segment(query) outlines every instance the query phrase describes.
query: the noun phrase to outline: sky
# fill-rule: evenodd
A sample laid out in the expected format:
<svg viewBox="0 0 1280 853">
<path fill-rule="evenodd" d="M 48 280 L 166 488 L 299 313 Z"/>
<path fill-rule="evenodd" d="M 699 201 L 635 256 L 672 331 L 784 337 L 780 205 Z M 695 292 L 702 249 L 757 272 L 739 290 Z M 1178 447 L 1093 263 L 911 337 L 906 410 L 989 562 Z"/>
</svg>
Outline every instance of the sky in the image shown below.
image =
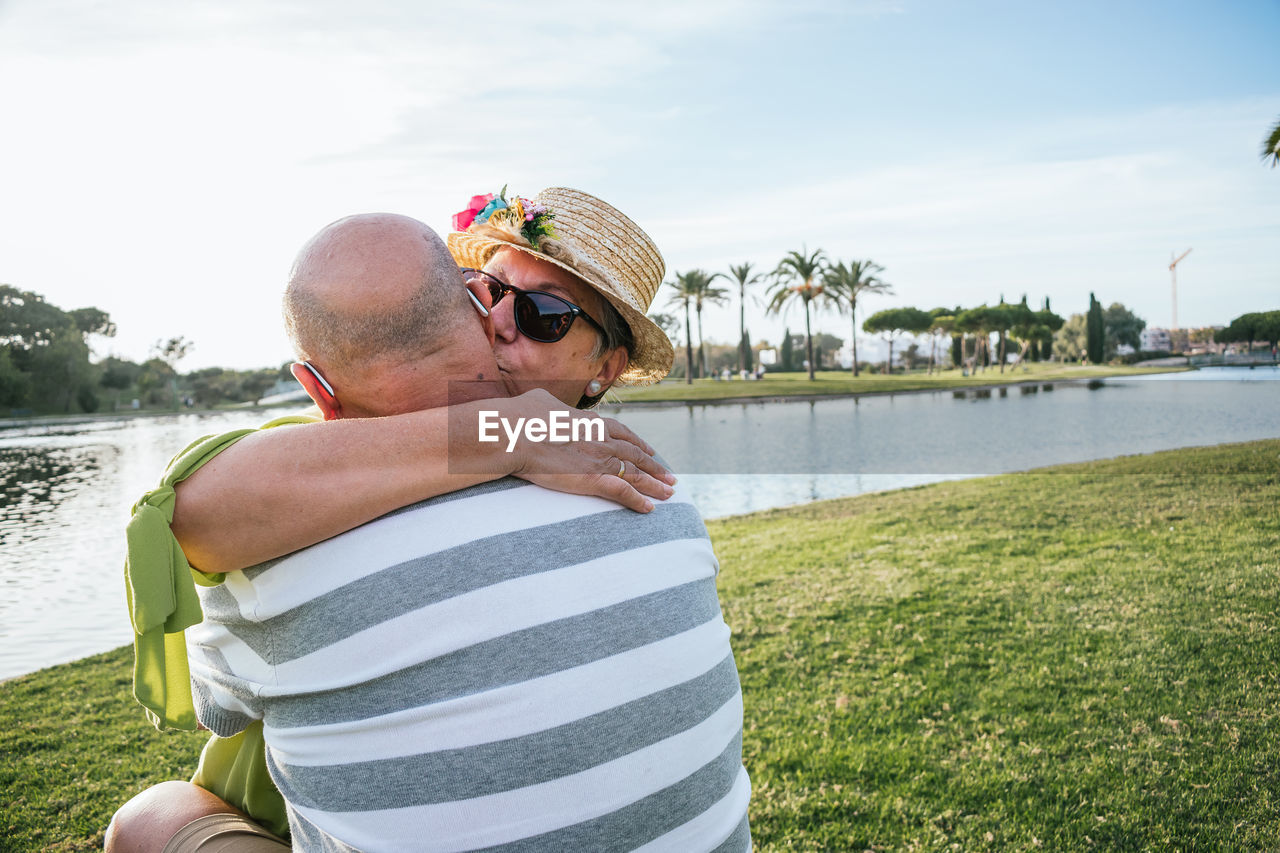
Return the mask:
<svg viewBox="0 0 1280 853">
<path fill-rule="evenodd" d="M 0 0 L 0 282 L 39 293 L 64 310 L 93 305 L 110 313 L 118 335 L 93 342 L 96 355 L 145 360 L 157 340 L 182 335 L 195 344 L 180 368 L 275 366 L 291 358 L 278 304 L 292 258 L 308 236 L 342 215 L 378 210 L 409 214 L 444 232 L 471 195 L 503 187 L 526 197 L 556 184 L 588 191 L 618 206 L 653 236 L 666 257 L 668 276 L 697 267 L 718 272 L 745 261 L 768 273 L 789 250 L 821 248 L 831 260 L 872 259 L 895 293 L 868 298 L 860 314 L 905 304 L 925 308 L 1047 298 L 1062 315 L 1086 311 L 1091 291 L 1104 305 L 1121 301 L 1154 327 L 1171 324 L 1170 257 L 1193 250 L 1177 268 L 1179 326 L 1223 325 L 1242 312 L 1280 308 L 1280 171 L 1260 161 L 1261 142 L 1280 115 L 1280 1 L 1047 3 L 922 0 L 723 0 L 439 3 L 404 0 L 178 3 L 143 0 Z M 800 310 L 773 317 L 749 297 L 746 321 L 756 343 L 804 328 Z M 737 340 L 737 300 L 703 315 L 708 340 Z M 815 329 L 849 338 L 850 318 L 828 311 L 815 315 Z"/>
</svg>

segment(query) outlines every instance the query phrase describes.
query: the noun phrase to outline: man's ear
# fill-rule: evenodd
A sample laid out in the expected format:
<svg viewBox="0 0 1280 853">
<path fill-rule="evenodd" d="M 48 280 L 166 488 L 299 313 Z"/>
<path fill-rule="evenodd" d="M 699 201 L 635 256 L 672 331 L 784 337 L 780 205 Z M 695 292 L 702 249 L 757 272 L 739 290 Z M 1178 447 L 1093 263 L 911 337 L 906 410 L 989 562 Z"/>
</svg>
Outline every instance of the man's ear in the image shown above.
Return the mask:
<svg viewBox="0 0 1280 853">
<path fill-rule="evenodd" d="M 321 383 L 317 375 L 306 365 L 300 362 L 294 362 L 290 367 L 291 372 L 295 379 L 299 382 L 322 413 L 326 421 L 342 418 L 342 410 L 341 403 Z"/>
<path fill-rule="evenodd" d="M 477 277 L 465 283 L 471 295 L 470 300 L 476 309 L 476 313 L 490 346 L 494 345 L 496 337 L 495 328 L 492 316 L 492 296 L 488 288 L 481 279 Z"/>
</svg>

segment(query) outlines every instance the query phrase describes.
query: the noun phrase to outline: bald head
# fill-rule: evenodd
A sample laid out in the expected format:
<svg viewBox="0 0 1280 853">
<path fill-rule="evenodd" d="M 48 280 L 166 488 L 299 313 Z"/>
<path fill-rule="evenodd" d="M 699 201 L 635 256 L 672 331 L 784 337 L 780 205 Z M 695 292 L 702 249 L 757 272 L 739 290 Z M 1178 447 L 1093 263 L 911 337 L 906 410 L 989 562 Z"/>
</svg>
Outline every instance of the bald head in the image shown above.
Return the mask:
<svg viewBox="0 0 1280 853">
<path fill-rule="evenodd" d="M 381 362 L 393 363 L 421 357 L 450 345 L 450 336 L 465 320 L 474 328 L 475 318 L 457 267 L 443 242 L 431 228 L 412 218 L 394 214 L 374 213 L 348 217 L 328 225 L 304 246 L 295 262 L 285 294 L 284 309 L 287 328 L 300 358 L 316 361 L 332 371 L 344 371 Z"/>
<path fill-rule="evenodd" d="M 497 396 L 494 385 L 498 372 L 488 333 L 473 308 L 457 265 L 436 233 L 417 219 L 379 212 L 348 217 L 326 227 L 302 248 L 295 262 L 284 298 L 285 323 L 299 358 L 321 370 L 342 405 L 327 417 L 383 416 L 441 406 L 453 398 Z"/>
</svg>

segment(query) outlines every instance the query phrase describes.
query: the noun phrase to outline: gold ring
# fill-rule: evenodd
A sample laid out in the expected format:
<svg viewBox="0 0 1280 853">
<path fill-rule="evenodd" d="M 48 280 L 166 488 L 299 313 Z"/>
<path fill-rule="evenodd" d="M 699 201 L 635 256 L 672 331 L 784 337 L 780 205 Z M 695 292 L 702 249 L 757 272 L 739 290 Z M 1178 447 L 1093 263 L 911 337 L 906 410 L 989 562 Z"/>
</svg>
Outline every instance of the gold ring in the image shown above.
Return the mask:
<svg viewBox="0 0 1280 853">
<path fill-rule="evenodd" d="M 620 460 L 620 468 L 617 477 L 625 479 L 625 461 Z"/>
</svg>

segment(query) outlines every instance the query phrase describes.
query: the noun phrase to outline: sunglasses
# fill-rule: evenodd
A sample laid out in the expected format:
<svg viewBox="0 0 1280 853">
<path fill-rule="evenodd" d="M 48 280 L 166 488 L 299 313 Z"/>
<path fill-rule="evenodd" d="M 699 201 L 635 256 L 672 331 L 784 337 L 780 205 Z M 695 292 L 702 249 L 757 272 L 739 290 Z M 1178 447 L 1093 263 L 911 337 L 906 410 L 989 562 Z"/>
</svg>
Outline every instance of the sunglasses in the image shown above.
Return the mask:
<svg viewBox="0 0 1280 853">
<path fill-rule="evenodd" d="M 521 289 L 506 283 L 489 273 L 471 268 L 461 268 L 466 281 L 470 282 L 478 278 L 487 286 L 495 306 L 509 293 L 515 296 L 513 313 L 517 329 L 526 337 L 534 341 L 547 343 L 556 342 L 563 339 L 579 316 L 603 335 L 607 336 L 603 327 L 578 306 L 557 295 L 542 291 Z"/>
</svg>

